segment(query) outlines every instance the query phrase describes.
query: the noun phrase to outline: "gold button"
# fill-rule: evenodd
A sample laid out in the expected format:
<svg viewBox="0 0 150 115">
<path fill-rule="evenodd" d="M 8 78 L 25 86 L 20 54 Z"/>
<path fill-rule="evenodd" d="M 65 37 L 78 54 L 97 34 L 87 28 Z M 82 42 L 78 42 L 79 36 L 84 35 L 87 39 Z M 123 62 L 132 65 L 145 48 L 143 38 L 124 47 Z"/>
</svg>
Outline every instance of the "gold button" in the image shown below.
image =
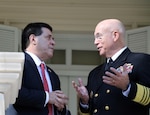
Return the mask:
<svg viewBox="0 0 150 115">
<path fill-rule="evenodd" d="M 96 110 L 95 108 L 94 113 L 97 113 L 97 109 Z"/>
<path fill-rule="evenodd" d="M 98 94 L 95 94 L 95 97 L 98 97 Z"/>
<path fill-rule="evenodd" d="M 110 93 L 110 92 L 109 88 L 106 92 L 106 93 Z"/>
<path fill-rule="evenodd" d="M 105 106 L 105 110 L 109 110 L 109 106 Z"/>
</svg>

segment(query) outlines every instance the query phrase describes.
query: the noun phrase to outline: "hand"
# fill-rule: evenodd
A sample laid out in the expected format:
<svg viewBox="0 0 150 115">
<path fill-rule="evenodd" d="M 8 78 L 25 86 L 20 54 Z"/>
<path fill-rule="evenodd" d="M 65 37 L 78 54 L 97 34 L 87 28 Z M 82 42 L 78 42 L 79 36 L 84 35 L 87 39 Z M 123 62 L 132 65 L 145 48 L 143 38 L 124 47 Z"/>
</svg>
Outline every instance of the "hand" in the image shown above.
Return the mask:
<svg viewBox="0 0 150 115">
<path fill-rule="evenodd" d="M 78 96 L 81 100 L 83 104 L 88 104 L 89 98 L 88 92 L 86 88 L 83 84 L 83 82 L 81 78 L 78 78 L 78 84 L 75 83 L 75 81 L 72 81 L 72 84 L 76 91 Z"/>
<path fill-rule="evenodd" d="M 49 95 L 50 97 L 49 102 L 50 104 L 54 104 L 57 108 L 59 111 L 63 111 L 62 110 L 65 106 L 66 104 L 67 106 L 68 101 L 68 97 L 61 91 L 59 90 L 55 90 L 57 91 L 50 92 Z"/>
<path fill-rule="evenodd" d="M 126 69 L 126 65 L 123 66 L 123 71 L 119 71 L 116 69 L 112 67 L 110 69 L 113 73 L 107 71 L 104 73 L 108 76 L 103 76 L 103 82 L 110 85 L 114 86 L 123 90 L 126 90 L 130 82 L 129 80 L 128 71 Z"/>
</svg>

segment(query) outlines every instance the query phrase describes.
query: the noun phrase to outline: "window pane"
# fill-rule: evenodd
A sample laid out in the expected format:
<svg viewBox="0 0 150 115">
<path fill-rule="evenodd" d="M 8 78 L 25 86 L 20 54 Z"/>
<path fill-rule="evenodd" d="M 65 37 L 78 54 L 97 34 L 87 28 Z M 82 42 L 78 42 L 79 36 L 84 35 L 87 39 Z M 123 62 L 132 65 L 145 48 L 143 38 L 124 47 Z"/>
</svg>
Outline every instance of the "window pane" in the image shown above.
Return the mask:
<svg viewBox="0 0 150 115">
<path fill-rule="evenodd" d="M 57 49 L 54 50 L 54 54 L 51 60 L 50 58 L 49 60 L 45 62 L 48 64 L 66 64 L 65 60 L 66 54 L 65 50 L 57 50 L 59 49 L 55 50 Z"/>
<path fill-rule="evenodd" d="M 97 65 L 102 63 L 104 59 L 99 55 L 98 51 L 94 51 L 80 50 L 73 50 L 72 53 L 72 65 Z"/>
</svg>

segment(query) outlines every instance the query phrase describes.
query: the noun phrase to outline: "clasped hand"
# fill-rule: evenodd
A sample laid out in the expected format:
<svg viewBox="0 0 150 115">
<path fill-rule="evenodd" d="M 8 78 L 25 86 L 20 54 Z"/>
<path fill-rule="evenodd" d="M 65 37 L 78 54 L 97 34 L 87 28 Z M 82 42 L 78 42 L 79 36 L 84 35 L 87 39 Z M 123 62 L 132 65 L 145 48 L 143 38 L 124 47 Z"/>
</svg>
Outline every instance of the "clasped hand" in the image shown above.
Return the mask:
<svg viewBox="0 0 150 115">
<path fill-rule="evenodd" d="M 65 104 L 66 106 L 68 102 L 68 98 L 62 91 L 58 90 L 55 90 L 57 91 L 50 92 L 49 95 L 50 98 L 49 101 L 50 104 L 54 104 L 60 112 L 61 111 L 63 110 L 64 107 L 65 109 Z"/>
</svg>

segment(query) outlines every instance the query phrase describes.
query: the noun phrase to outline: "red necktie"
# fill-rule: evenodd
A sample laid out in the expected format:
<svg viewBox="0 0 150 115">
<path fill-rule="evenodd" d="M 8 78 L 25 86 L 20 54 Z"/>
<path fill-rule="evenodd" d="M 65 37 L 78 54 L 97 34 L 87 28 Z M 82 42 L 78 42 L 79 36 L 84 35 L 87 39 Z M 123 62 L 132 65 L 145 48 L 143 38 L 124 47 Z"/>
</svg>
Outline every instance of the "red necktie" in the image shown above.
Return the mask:
<svg viewBox="0 0 150 115">
<path fill-rule="evenodd" d="M 49 92 L 48 84 L 46 79 L 45 72 L 45 67 L 44 63 L 41 63 L 41 67 L 43 80 L 44 90 Z M 49 114 L 47 115 L 52 115 L 52 106 L 53 105 L 49 104 L 48 105 Z"/>
</svg>

